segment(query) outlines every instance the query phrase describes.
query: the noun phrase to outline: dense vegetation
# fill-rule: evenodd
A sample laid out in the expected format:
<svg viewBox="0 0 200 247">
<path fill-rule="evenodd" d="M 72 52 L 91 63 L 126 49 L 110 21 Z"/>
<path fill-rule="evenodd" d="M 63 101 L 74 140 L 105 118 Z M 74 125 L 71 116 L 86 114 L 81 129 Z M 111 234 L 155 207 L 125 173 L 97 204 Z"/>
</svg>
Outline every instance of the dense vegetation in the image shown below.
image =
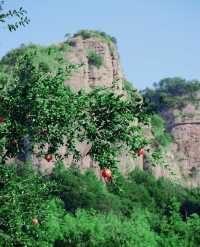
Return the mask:
<svg viewBox="0 0 200 247">
<path fill-rule="evenodd" d="M 161 178 L 157 181 L 150 172 L 146 173 L 136 170 L 129 174 L 126 179 L 118 173 L 118 156 L 126 149 L 134 156 L 149 143 L 143 135 L 143 126 L 151 122 L 155 145 L 166 147 L 171 141 L 171 137 L 164 131 L 164 120 L 156 113 L 149 118 L 148 113 L 152 110 L 160 111 L 156 104 L 159 97 L 165 92 L 161 107 L 174 106 L 174 102 L 184 95 L 179 86 L 184 85 L 193 95 L 198 87 L 198 81 L 190 86 L 184 81 L 165 81 L 159 84 L 158 90 L 146 90 L 146 96 L 151 102 L 151 107 L 144 108 L 143 99 L 128 81 L 124 81 L 124 88 L 127 92 L 127 98 L 122 95 L 116 95 L 111 89 L 99 87 L 95 88 L 88 93 L 83 90 L 76 92 L 64 86 L 64 82 L 75 71 L 83 65 L 73 65 L 64 60 L 63 53 L 71 47 L 67 42 L 58 46 L 53 46 L 45 48 L 32 45 L 14 50 L 2 59 L 0 63 L 0 114 L 1 118 L 0 133 L 0 246 L 11 247 L 27 246 L 58 247 L 70 246 L 83 247 L 96 247 L 100 246 L 115 247 L 121 246 L 128 247 L 180 247 L 198 247 L 200 243 L 200 189 L 186 189 Z M 62 159 L 73 153 L 75 163 L 81 157 L 76 147 L 77 143 L 84 141 L 91 144 L 90 154 L 94 160 L 98 162 L 101 169 L 107 167 L 111 169 L 113 173 L 112 181 L 106 183 L 97 179 L 90 169 L 82 175 L 75 166 L 66 170 L 62 164 Z M 35 144 L 40 144 L 39 156 L 52 155 L 58 161 L 51 175 L 42 175 L 36 172 L 29 161 Z M 25 163 L 6 165 L 6 158 L 17 157 Z M 85 33 L 81 32 L 76 35 L 91 35 L 99 35 L 113 42 L 110 37 L 98 32 Z M 63 158 L 59 153 L 59 147 L 65 145 L 67 150 Z M 158 161 L 154 153 L 151 158 Z M 48 151 L 44 148 L 48 143 Z M 172 91 L 176 88 L 177 95 Z"/>
<path fill-rule="evenodd" d="M 157 112 L 161 112 L 161 111 L 169 108 L 173 108 L 182 109 L 188 102 L 194 104 L 198 104 L 199 99 L 195 96 L 200 89 L 200 82 L 196 80 L 188 81 L 184 79 L 177 77 L 173 78 L 169 78 L 163 79 L 158 83 L 155 83 L 153 89 L 148 88 L 143 91 L 142 93 L 148 103 L 148 107 L 152 110 Z"/>
<path fill-rule="evenodd" d="M 29 159 L 35 144 L 39 144 L 40 150 L 39 155 L 44 157 L 45 154 L 49 154 L 54 155 L 57 160 L 62 159 L 73 153 L 75 160 L 80 159 L 80 155 L 76 147 L 78 143 L 85 141 L 91 144 L 90 154 L 94 160 L 98 161 L 101 168 L 106 166 L 117 171 L 118 160 L 119 154 L 126 148 L 131 154 L 136 156 L 139 149 L 143 148 L 147 144 L 147 140 L 142 135 L 142 127 L 138 125 L 148 123 L 148 117 L 143 111 L 142 101 L 135 94 L 135 101 L 123 98 L 123 95 L 116 95 L 112 89 L 97 87 L 87 93 L 83 91 L 75 92 L 64 85 L 64 81 L 76 70 L 82 65 L 73 65 L 66 62 L 57 55 L 58 51 L 51 48 L 46 49 L 30 46 L 13 52 L 1 60 L 2 74 L 6 71 L 11 71 L 9 80 L 3 79 L 3 83 L 7 82 L 6 86 L 1 91 L 0 114 L 5 120 L 0 126 L 0 134 L 1 140 L 0 145 L 2 162 L 11 157 L 17 157 L 23 160 Z M 66 154 L 61 157 L 58 151 L 64 144 L 66 148 Z M 54 61 L 56 65 L 52 71 L 49 63 L 55 56 L 59 58 Z M 48 150 L 45 149 L 45 144 L 48 144 Z M 45 57 L 41 60 L 41 54 Z M 42 132 L 46 132 L 45 136 Z"/>
<path fill-rule="evenodd" d="M 159 146 L 159 145 L 165 148 L 166 147 L 168 147 L 171 142 L 172 144 L 173 139 L 172 135 L 168 132 L 166 131 L 165 126 L 165 121 L 159 114 L 155 114 L 155 112 L 151 117 L 151 129 L 154 137 L 154 145 Z"/>
<path fill-rule="evenodd" d="M 150 126 L 149 131 L 151 128 L 152 137 L 151 141 L 150 142 L 151 150 L 155 150 L 154 154 L 152 156 L 155 158 L 150 157 L 146 156 L 146 159 L 148 159 L 148 163 L 154 165 L 157 163 L 165 165 L 164 164 L 164 155 L 166 151 L 166 150 L 172 142 L 173 141 L 173 137 L 170 133 L 166 131 L 164 118 L 160 115 L 156 113 L 156 111 L 152 109 L 152 107 L 146 102 L 147 100 L 144 94 L 142 98 L 142 96 L 133 86 L 129 81 L 125 80 L 123 82 L 123 88 L 127 93 L 128 98 L 135 104 L 135 100 L 140 100 L 144 102 L 143 109 L 149 116 L 150 124 L 151 127 Z M 138 96 L 138 98 L 135 97 L 136 93 Z M 160 162 L 156 162 L 157 159 Z"/>
<path fill-rule="evenodd" d="M 199 103 L 198 93 L 200 89 L 200 82 L 196 80 L 188 81 L 178 77 L 173 78 L 166 78 L 157 83 L 154 83 L 154 88 L 147 88 L 141 92 L 144 98 L 145 103 L 147 112 L 151 112 L 151 120 L 152 132 L 155 138 L 153 142 L 153 145 L 159 146 L 163 148 L 167 147 L 172 141 L 173 139 L 169 132 L 166 131 L 165 127 L 165 120 L 160 113 L 166 110 L 171 109 L 177 109 L 181 111 L 188 103 L 192 104 L 198 107 Z"/>
<path fill-rule="evenodd" d="M 95 30 L 82 30 L 78 31 L 75 35 L 74 33 L 73 37 L 81 36 L 83 39 L 87 39 L 92 37 L 96 37 L 102 39 L 108 43 L 108 44 L 115 43 L 116 45 L 117 41 L 116 38 L 109 35 L 104 32 L 99 31 Z"/>
<path fill-rule="evenodd" d="M 185 189 L 162 178 L 157 180 L 149 173 L 145 173 L 138 170 L 133 171 L 126 180 L 121 176 L 118 182 L 118 189 L 111 184 L 105 186 L 102 182 L 97 180 L 94 174 L 89 170 L 84 174 L 80 174 L 78 170 L 72 169 L 65 170 L 62 164 L 58 164 L 53 172 L 50 176 L 42 176 L 35 173 L 29 163 L 23 165 L 11 166 L 0 165 L 0 201 L 1 205 L 0 210 L 0 245 L 5 247 L 20 246 L 60 246 L 67 246 L 94 247 L 98 246 L 151 247 L 167 247 L 172 246 L 181 247 L 185 246 L 198 247 L 200 243 L 200 196 L 199 189 Z"/>
<path fill-rule="evenodd" d="M 22 44 L 19 48 L 14 49 L 4 56 L 0 61 L 0 87 L 1 91 L 2 89 L 6 90 L 9 86 L 10 85 L 12 86 L 14 74 L 14 68 L 17 62 L 17 59 L 21 56 L 22 56 L 26 53 L 32 53 L 32 63 L 39 69 L 45 73 L 49 72 L 55 74 L 59 67 L 63 68 L 67 61 L 65 61 L 63 57 L 65 52 L 67 52 L 70 48 L 70 46 L 66 43 L 62 43 L 58 45 L 52 45 L 48 47 L 44 47 L 37 45 L 32 44 L 26 45 Z"/>
</svg>

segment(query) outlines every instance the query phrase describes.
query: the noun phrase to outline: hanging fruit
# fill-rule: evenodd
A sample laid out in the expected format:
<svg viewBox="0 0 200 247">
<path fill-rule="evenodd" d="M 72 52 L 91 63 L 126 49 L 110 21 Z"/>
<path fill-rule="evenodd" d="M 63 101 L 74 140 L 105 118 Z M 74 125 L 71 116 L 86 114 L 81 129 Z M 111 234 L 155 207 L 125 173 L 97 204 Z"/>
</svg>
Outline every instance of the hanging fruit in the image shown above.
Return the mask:
<svg viewBox="0 0 200 247">
<path fill-rule="evenodd" d="M 145 152 L 145 151 L 142 147 L 138 152 L 138 156 L 144 156 Z"/>
<path fill-rule="evenodd" d="M 4 121 L 4 117 L 2 116 L 0 116 L 0 123 L 3 123 Z"/>
<path fill-rule="evenodd" d="M 35 225 L 39 224 L 38 219 L 37 218 L 33 218 L 32 220 L 32 224 Z"/>
<path fill-rule="evenodd" d="M 45 157 L 45 158 L 49 163 L 52 159 L 52 155 L 50 154 L 46 154 Z"/>
<path fill-rule="evenodd" d="M 111 179 L 112 175 L 112 173 L 110 169 L 106 168 L 104 168 L 101 173 L 101 174 L 104 179 L 109 179 L 107 180 Z"/>
</svg>

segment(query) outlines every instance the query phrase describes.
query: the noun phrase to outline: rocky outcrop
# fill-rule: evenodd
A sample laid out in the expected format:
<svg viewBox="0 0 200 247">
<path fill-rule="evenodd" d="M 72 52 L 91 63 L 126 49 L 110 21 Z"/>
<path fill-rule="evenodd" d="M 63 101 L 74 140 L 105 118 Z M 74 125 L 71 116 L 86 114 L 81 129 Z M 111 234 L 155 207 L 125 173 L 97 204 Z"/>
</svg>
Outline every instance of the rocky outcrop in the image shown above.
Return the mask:
<svg viewBox="0 0 200 247">
<path fill-rule="evenodd" d="M 200 186 L 200 108 L 197 104 L 196 106 L 189 103 L 182 109 L 170 109 L 162 112 L 162 116 L 166 119 L 167 126 L 165 127 L 170 131 L 174 138 L 173 142 L 167 152 L 165 157 L 168 164 L 168 168 L 157 167 L 155 170 L 156 177 L 166 176 L 187 186 Z"/>
<path fill-rule="evenodd" d="M 96 37 L 92 37 L 87 39 L 84 39 L 80 36 L 70 39 L 71 49 L 65 54 L 65 59 L 75 64 L 83 64 L 82 68 L 69 79 L 64 83 L 70 86 L 76 90 L 81 90 L 79 89 L 83 88 L 88 91 L 92 86 L 98 86 L 96 85 L 111 87 L 114 80 L 118 80 L 119 90 L 122 90 L 122 81 L 124 78 L 121 66 L 119 60 L 119 58 L 116 47 L 113 43 L 108 43 Z M 99 68 L 93 65 L 90 65 L 88 61 L 88 52 L 94 52 L 102 58 L 102 64 Z"/>
</svg>

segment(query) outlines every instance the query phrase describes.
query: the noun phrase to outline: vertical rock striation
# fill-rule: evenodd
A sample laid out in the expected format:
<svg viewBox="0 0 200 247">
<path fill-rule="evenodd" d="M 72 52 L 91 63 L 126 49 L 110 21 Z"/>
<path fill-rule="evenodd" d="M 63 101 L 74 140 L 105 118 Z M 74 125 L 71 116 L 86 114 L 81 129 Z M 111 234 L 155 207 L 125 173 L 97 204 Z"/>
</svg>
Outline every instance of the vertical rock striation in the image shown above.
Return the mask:
<svg viewBox="0 0 200 247">
<path fill-rule="evenodd" d="M 66 52 L 65 58 L 69 61 L 75 64 L 83 64 L 83 67 L 68 80 L 64 83 L 70 86 L 76 90 L 80 90 L 82 87 L 86 90 L 90 89 L 93 86 L 98 86 L 96 85 L 111 87 L 114 80 L 118 80 L 118 84 L 121 90 L 122 88 L 122 81 L 124 78 L 117 51 L 116 47 L 113 43 L 108 43 L 97 37 L 93 37 L 86 39 L 84 39 L 80 36 L 77 37 L 70 40 L 71 47 L 70 51 Z M 102 64 L 99 68 L 93 65 L 90 65 L 88 59 L 88 55 L 90 51 L 94 52 L 102 58 Z"/>
</svg>

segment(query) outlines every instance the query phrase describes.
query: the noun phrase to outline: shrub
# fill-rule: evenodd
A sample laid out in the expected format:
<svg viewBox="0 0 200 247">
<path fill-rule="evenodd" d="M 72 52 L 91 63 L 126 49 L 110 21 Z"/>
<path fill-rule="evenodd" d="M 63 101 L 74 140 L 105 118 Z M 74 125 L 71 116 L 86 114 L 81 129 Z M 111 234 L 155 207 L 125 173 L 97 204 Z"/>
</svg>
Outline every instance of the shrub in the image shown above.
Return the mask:
<svg viewBox="0 0 200 247">
<path fill-rule="evenodd" d="M 102 39 L 108 43 L 108 44 L 113 43 L 117 44 L 117 40 L 116 38 L 109 35 L 104 32 L 99 31 L 95 30 L 81 30 L 75 34 L 74 35 L 73 37 L 81 36 L 83 39 L 87 39 L 92 37 L 96 37 Z"/>
<path fill-rule="evenodd" d="M 61 163 L 55 168 L 53 173 L 51 176 L 52 180 L 56 182 L 57 188 L 58 193 L 56 195 L 60 197 L 63 200 L 66 210 L 74 213 L 78 208 L 90 209 L 94 209 L 100 212 L 117 211 L 120 207 L 120 200 L 115 196 L 108 192 L 102 182 L 97 179 L 95 175 L 92 171 L 88 171 L 83 174 L 80 173 L 80 171 L 72 168 L 66 170 Z"/>
<path fill-rule="evenodd" d="M 94 51 L 89 51 L 87 56 L 88 60 L 88 64 L 94 66 L 98 68 L 98 69 L 102 66 L 103 62 L 102 56 L 98 54 Z"/>
<path fill-rule="evenodd" d="M 166 132 L 165 127 L 165 121 L 162 117 L 157 114 L 153 114 L 155 115 L 152 115 L 151 120 L 152 132 L 155 138 L 156 143 L 161 146 L 166 147 L 171 143 L 172 143 L 173 139 L 172 135 L 168 132 Z"/>
<path fill-rule="evenodd" d="M 95 213 L 95 211 L 91 212 L 87 212 L 84 210 L 78 210 L 74 218 L 70 214 L 66 215 L 64 219 L 65 225 L 63 226 L 64 240 L 56 242 L 55 246 L 75 246 L 84 247 L 88 246 L 93 247 L 99 246 L 112 247 L 120 246 L 129 247 L 137 246 L 138 247 L 155 247 L 157 246 L 155 233 L 151 229 L 145 214 L 141 212 L 135 212 L 129 220 L 120 219 L 116 216 L 111 213 L 104 215 Z"/>
</svg>

